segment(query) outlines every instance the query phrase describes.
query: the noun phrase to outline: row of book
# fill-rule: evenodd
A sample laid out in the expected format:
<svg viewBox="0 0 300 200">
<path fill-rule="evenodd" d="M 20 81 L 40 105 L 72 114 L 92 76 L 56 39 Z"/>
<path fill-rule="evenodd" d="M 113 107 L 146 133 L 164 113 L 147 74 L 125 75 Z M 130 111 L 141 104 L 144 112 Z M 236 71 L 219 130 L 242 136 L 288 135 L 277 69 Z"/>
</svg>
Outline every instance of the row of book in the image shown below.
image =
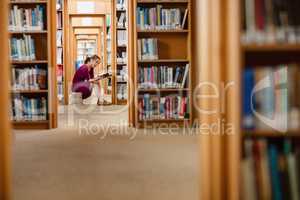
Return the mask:
<svg viewBox="0 0 300 200">
<path fill-rule="evenodd" d="M 299 144 L 295 143 L 294 144 L 288 139 L 282 141 L 276 141 L 261 139 L 254 140 L 252 139 L 246 139 L 244 143 L 244 157 L 242 161 L 241 171 L 242 177 L 242 199 L 246 200 L 261 199 L 277 199 L 275 200 L 288 199 L 295 200 L 300 198 L 300 149 Z"/>
<path fill-rule="evenodd" d="M 117 80 L 117 82 L 124 82 L 128 80 L 128 77 L 127 70 L 128 72 L 127 65 L 122 65 L 120 69 L 118 69 Z"/>
<path fill-rule="evenodd" d="M 127 27 L 126 18 L 126 13 L 124 12 L 122 12 L 118 18 L 117 27 L 120 28 L 126 28 Z"/>
<path fill-rule="evenodd" d="M 166 120 L 175 119 L 188 119 L 189 117 L 189 98 L 184 96 L 175 95 L 175 94 L 164 96 L 153 95 L 146 93 L 142 95 L 139 95 L 138 99 L 139 119 L 140 120 L 155 120 L 162 119 Z"/>
<path fill-rule="evenodd" d="M 125 30 L 118 30 L 117 33 L 117 45 L 120 46 L 126 46 L 127 44 L 127 31 Z"/>
<path fill-rule="evenodd" d="M 297 0 L 245 0 L 244 7 L 244 30 L 245 32 L 242 37 L 242 43 L 255 43 L 259 44 L 274 43 L 300 43 L 300 19 L 298 14 L 300 6 L 300 2 Z"/>
<path fill-rule="evenodd" d="M 188 11 L 187 8 L 183 14 L 179 8 L 165 8 L 164 9 L 162 5 L 156 5 L 158 6 L 152 8 L 144 7 L 137 7 L 137 28 L 141 30 L 152 30 L 156 29 L 161 30 L 183 29 L 185 25 L 187 18 Z"/>
<path fill-rule="evenodd" d="M 47 120 L 47 101 L 45 97 L 30 98 L 22 96 L 15 96 L 17 97 L 13 97 L 12 104 L 12 119 L 15 121 L 34 121 Z"/>
<path fill-rule="evenodd" d="M 143 39 L 138 39 L 138 60 L 154 60 L 158 59 L 158 39 L 156 38 L 141 38 Z"/>
<path fill-rule="evenodd" d="M 124 64 L 126 64 L 127 60 L 127 52 L 125 50 L 127 49 L 124 49 L 124 51 L 118 50 L 117 55 L 117 63 L 122 64 L 126 63 Z"/>
<path fill-rule="evenodd" d="M 15 90 L 33 90 L 46 89 L 47 87 L 47 73 L 46 69 L 43 69 L 37 66 L 31 66 L 33 67 L 17 68 L 13 67 L 12 70 L 12 89 Z"/>
<path fill-rule="evenodd" d="M 275 124 L 277 128 L 300 129 L 300 103 L 297 99 L 297 94 L 299 91 L 300 86 L 299 75 L 299 66 L 295 64 L 288 64 L 290 65 L 271 66 L 247 67 L 243 73 L 243 87 L 242 91 L 243 97 L 243 127 L 246 129 L 269 129 Z"/>
<path fill-rule="evenodd" d="M 142 89 L 151 88 L 184 88 L 186 84 L 186 81 L 188 77 L 189 68 L 189 64 L 184 65 L 186 66 L 178 66 L 174 67 L 168 66 L 158 66 L 142 67 L 140 66 L 138 70 L 138 87 Z"/>
<path fill-rule="evenodd" d="M 9 20 L 9 30 L 12 31 L 37 31 L 44 30 L 45 26 L 44 21 L 46 15 L 46 11 L 44 6 L 40 5 L 38 5 L 34 8 L 19 8 L 18 5 L 14 5 L 10 11 Z"/>
<path fill-rule="evenodd" d="M 127 0 L 116 0 L 116 6 L 117 10 L 126 10 L 127 4 Z"/>
<path fill-rule="evenodd" d="M 62 10 L 63 8 L 63 0 L 56 0 L 56 10 Z"/>
<path fill-rule="evenodd" d="M 57 29 L 62 29 L 63 25 L 63 17 L 62 12 L 58 12 L 56 15 L 57 25 Z"/>
<path fill-rule="evenodd" d="M 118 84 L 117 87 L 117 99 L 120 100 L 127 100 L 128 96 L 127 92 L 128 94 L 127 84 Z"/>
<path fill-rule="evenodd" d="M 14 38 L 14 37 L 10 39 L 11 58 L 13 60 L 32 60 L 36 59 L 35 50 L 35 42 L 31 35 L 24 35 L 23 38 Z"/>
</svg>

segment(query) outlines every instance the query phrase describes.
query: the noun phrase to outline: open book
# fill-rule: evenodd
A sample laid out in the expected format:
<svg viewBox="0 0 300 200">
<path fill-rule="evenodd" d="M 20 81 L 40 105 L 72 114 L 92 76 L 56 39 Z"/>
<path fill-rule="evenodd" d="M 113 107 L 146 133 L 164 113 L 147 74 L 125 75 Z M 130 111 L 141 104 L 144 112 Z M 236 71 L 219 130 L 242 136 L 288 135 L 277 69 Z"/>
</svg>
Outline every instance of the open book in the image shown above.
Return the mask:
<svg viewBox="0 0 300 200">
<path fill-rule="evenodd" d="M 107 73 L 101 73 L 97 75 L 94 79 L 96 81 L 111 77 L 113 75 L 111 74 L 110 74 L 106 72 Z"/>
</svg>

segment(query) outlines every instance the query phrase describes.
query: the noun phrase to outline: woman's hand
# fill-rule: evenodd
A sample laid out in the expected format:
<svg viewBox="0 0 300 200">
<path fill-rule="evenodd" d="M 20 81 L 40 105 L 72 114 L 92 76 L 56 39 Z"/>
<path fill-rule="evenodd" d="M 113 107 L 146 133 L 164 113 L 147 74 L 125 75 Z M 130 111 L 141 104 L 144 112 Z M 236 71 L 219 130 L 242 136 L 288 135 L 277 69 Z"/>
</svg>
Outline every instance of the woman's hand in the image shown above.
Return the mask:
<svg viewBox="0 0 300 200">
<path fill-rule="evenodd" d="M 89 82 L 92 83 L 97 83 L 98 81 L 94 79 L 90 79 Z"/>
</svg>

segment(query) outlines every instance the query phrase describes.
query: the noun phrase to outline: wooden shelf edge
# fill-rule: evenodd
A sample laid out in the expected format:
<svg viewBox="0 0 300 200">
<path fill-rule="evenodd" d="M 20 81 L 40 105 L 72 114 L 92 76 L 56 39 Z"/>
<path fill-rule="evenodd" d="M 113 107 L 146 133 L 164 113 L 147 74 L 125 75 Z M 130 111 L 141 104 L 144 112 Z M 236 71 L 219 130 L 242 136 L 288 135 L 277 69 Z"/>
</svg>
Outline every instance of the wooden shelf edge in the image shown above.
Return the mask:
<svg viewBox="0 0 300 200">
<path fill-rule="evenodd" d="M 190 91 L 190 89 L 188 88 L 164 88 L 150 89 L 138 88 L 138 91 L 141 92 L 170 92 L 185 91 Z"/>
<path fill-rule="evenodd" d="M 11 93 L 15 93 L 16 95 L 16 93 L 27 94 L 42 93 L 48 93 L 48 90 L 12 90 Z"/>
<path fill-rule="evenodd" d="M 299 51 L 300 53 L 300 44 L 266 44 L 262 45 L 250 44 L 246 44 L 241 46 L 243 51 L 248 52 L 264 52 L 281 51 Z"/>
<path fill-rule="evenodd" d="M 141 3 L 148 4 L 146 3 L 152 4 L 167 3 L 189 3 L 189 1 L 187 0 L 156 0 L 158 1 L 150 0 L 138 0 L 137 3 Z"/>
<path fill-rule="evenodd" d="M 243 136 L 248 137 L 281 137 L 300 137 L 300 129 L 298 130 L 289 130 L 285 132 L 281 132 L 273 130 L 242 130 Z"/>
<path fill-rule="evenodd" d="M 182 29 L 176 30 L 178 29 L 164 30 L 150 29 L 148 30 L 137 30 L 137 33 L 187 33 L 190 31 L 186 29 Z"/>
<path fill-rule="evenodd" d="M 26 61 L 28 60 L 21 61 L 13 60 L 12 59 L 11 64 L 44 64 L 48 63 L 48 60 L 32 60 L 30 61 L 31 60 Z"/>
<path fill-rule="evenodd" d="M 185 59 L 159 59 L 155 60 L 140 60 L 136 62 L 141 63 L 170 63 L 174 62 L 172 63 L 181 62 L 186 63 L 190 62 L 189 60 Z"/>
<path fill-rule="evenodd" d="M 13 4 L 47 4 L 47 1 L 43 0 L 39 0 L 31 1 L 27 0 L 29 1 L 11 1 L 8 3 Z"/>
</svg>

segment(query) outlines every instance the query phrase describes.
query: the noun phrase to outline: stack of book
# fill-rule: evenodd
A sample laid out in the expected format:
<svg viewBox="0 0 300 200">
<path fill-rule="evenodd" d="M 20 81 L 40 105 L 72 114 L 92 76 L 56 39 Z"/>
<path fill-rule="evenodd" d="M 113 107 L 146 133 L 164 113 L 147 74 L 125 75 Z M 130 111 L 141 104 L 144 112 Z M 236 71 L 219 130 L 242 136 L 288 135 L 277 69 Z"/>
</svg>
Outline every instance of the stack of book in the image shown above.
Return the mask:
<svg viewBox="0 0 300 200">
<path fill-rule="evenodd" d="M 156 5 L 158 6 L 152 8 L 144 7 L 137 7 L 137 28 L 141 30 L 156 30 L 154 29 L 162 30 L 183 29 L 187 20 L 188 9 L 187 11 L 187 8 L 183 14 L 182 14 L 180 9 L 178 8 L 170 8 L 164 9 L 163 10 L 162 5 Z"/>
<path fill-rule="evenodd" d="M 294 130 L 300 128 L 300 105 L 296 95 L 300 86 L 299 75 L 299 66 L 291 64 L 290 65 L 270 66 L 248 67 L 244 70 L 243 77 L 243 127 L 246 129 L 270 129 L 270 127 L 266 125 L 263 119 L 273 120 L 277 126 Z"/>
<path fill-rule="evenodd" d="M 117 33 L 117 45 L 120 46 L 126 46 L 127 44 L 127 31 L 125 30 L 118 30 Z"/>
<path fill-rule="evenodd" d="M 188 119 L 189 117 L 189 111 L 188 104 L 189 98 L 184 96 L 175 95 L 175 94 L 164 96 L 153 95 L 146 93 L 147 94 L 139 95 L 138 101 L 139 119 L 140 120 L 160 120 L 158 119 L 168 120 L 175 119 L 173 120 L 184 119 Z"/>
<path fill-rule="evenodd" d="M 245 16 L 244 19 L 244 33 L 242 37 L 242 42 L 247 44 L 248 43 L 264 44 L 269 43 L 300 43 L 300 20 L 299 15 L 300 1 L 296 0 L 245 0 L 244 11 Z"/>
<path fill-rule="evenodd" d="M 46 89 L 47 87 L 47 71 L 44 69 L 42 69 L 37 66 L 33 66 L 31 67 L 27 66 L 24 68 L 19 68 L 13 67 L 12 70 L 12 86 L 13 90 L 33 90 Z"/>
<path fill-rule="evenodd" d="M 35 48 L 35 44 L 34 39 L 30 36 L 32 35 L 24 35 L 23 38 L 11 38 L 10 41 L 11 56 L 11 60 L 20 60 L 18 61 L 27 60 L 34 60 L 36 59 Z"/>
<path fill-rule="evenodd" d="M 151 88 L 183 88 L 185 87 L 188 76 L 189 68 L 189 64 L 186 64 L 186 66 L 178 66 L 174 67 L 168 66 L 161 66 L 141 67 L 141 66 L 137 69 L 139 70 L 138 75 L 138 86 L 140 89 Z"/>
<path fill-rule="evenodd" d="M 46 16 L 45 11 L 46 13 L 45 7 L 41 5 L 38 5 L 34 8 L 19 8 L 18 5 L 14 5 L 12 9 L 10 10 L 9 21 L 9 30 L 12 31 L 39 31 L 44 30 L 45 25 L 44 23 L 44 19 Z"/>
<path fill-rule="evenodd" d="M 290 140 L 278 141 L 259 139 L 258 140 L 246 139 L 244 143 L 244 157 L 242 161 L 242 199 L 248 200 L 257 199 L 299 199 L 300 195 L 299 189 L 300 171 L 300 149 L 297 144 L 293 145 Z"/>
<path fill-rule="evenodd" d="M 157 60 L 158 58 L 158 39 L 156 38 L 141 38 L 143 39 L 138 39 L 138 60 Z"/>
<path fill-rule="evenodd" d="M 47 102 L 46 98 L 42 97 L 34 98 L 29 98 L 22 96 L 20 97 L 14 97 L 12 101 L 12 117 L 14 121 L 34 121 L 47 120 Z"/>
<path fill-rule="evenodd" d="M 127 85 L 125 84 L 118 84 L 117 87 L 117 99 L 120 100 L 127 100 Z"/>
</svg>

